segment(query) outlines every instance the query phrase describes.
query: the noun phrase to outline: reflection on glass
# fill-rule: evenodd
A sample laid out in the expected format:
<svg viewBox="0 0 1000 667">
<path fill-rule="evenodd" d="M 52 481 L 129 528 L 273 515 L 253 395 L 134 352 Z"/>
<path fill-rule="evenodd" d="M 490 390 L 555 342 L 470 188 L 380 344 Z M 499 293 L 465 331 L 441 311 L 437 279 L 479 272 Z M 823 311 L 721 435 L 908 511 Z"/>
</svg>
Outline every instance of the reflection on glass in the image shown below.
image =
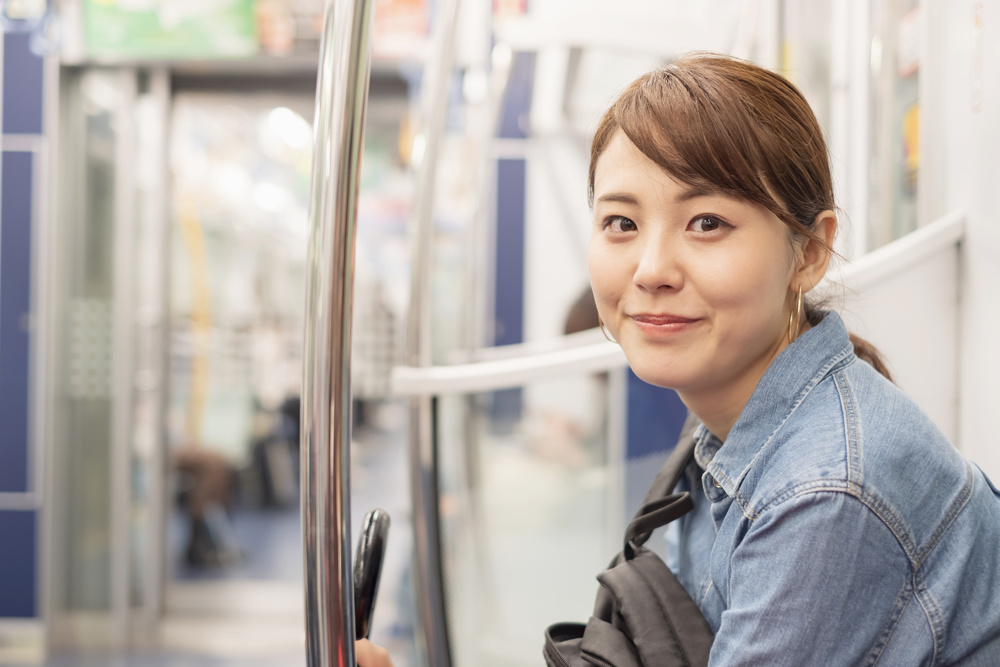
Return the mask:
<svg viewBox="0 0 1000 667">
<path fill-rule="evenodd" d="M 782 20 L 781 73 L 795 84 L 805 96 L 829 140 L 831 129 L 831 67 L 833 32 L 830 28 L 832 21 L 831 0 L 786 0 L 782 4 L 783 13 Z"/>
<path fill-rule="evenodd" d="M 75 112 L 70 122 L 78 124 L 75 181 L 71 189 L 83 206 L 71 222 L 59 251 L 66 271 L 59 292 L 60 312 L 64 317 L 59 344 L 62 360 L 55 385 L 62 390 L 56 398 L 60 420 L 55 429 L 63 458 L 56 469 L 64 521 L 59 531 L 66 548 L 55 552 L 63 562 L 58 569 L 65 577 L 63 591 L 57 591 L 57 607 L 68 611 L 109 612 L 111 608 L 112 489 L 110 483 L 112 428 L 112 318 L 115 216 L 117 153 L 116 109 L 124 102 L 113 75 L 90 73 L 74 81 L 72 104 Z"/>
<path fill-rule="evenodd" d="M 297 397 L 300 378 L 307 202 L 311 154 L 308 98 L 295 98 L 276 105 L 264 99 L 182 94 L 175 98 L 172 123 L 171 162 L 174 223 L 171 253 L 169 448 L 184 512 L 174 517 L 173 572 L 183 578 L 223 577 L 238 563 L 244 567 L 229 577 L 297 579 L 301 572 L 297 527 Z M 282 530 L 278 523 L 295 528 L 279 554 L 259 552 L 275 539 L 237 534 L 230 511 L 239 505 L 245 509 L 280 510 L 261 530 Z M 258 553 L 241 554 L 254 543 Z"/>
<path fill-rule="evenodd" d="M 190 594 L 201 606 L 266 615 L 269 632 L 283 631 L 279 640 L 260 650 L 301 649 L 303 560 L 299 510 L 299 396 L 301 377 L 307 231 L 312 141 L 312 99 L 307 96 L 252 94 L 213 95 L 182 92 L 173 99 L 171 148 L 172 198 L 170 341 L 169 446 L 179 498 L 188 498 L 171 513 L 169 547 L 168 628 L 188 628 L 190 621 L 171 600 Z M 406 224 L 410 214 L 413 182 L 399 155 L 401 124 L 409 100 L 398 86 L 371 99 L 359 197 L 353 324 L 352 373 L 354 436 L 352 443 L 354 527 L 366 510 L 382 506 L 394 517 L 372 637 L 393 648 L 401 667 L 413 653 L 413 620 L 404 560 L 407 556 L 406 485 L 386 480 L 406 479 L 399 406 L 389 399 L 389 373 L 399 361 L 408 272 Z M 211 504 L 191 502 L 200 477 L 199 460 L 229 470 L 229 501 L 209 512 Z M 281 590 L 281 600 L 294 600 L 288 609 L 247 609 L 222 583 L 246 590 Z M 205 525 L 212 536 L 222 526 L 223 550 L 204 548 Z M 255 645 L 240 639 L 239 655 L 251 655 Z M 178 631 L 178 642 L 192 642 Z M 266 645 L 267 632 L 255 640 Z"/>
<path fill-rule="evenodd" d="M 505 666 L 538 664 L 544 629 L 556 620 L 586 620 L 592 607 L 595 588 L 587 585 L 615 553 L 620 520 L 617 514 L 621 469 L 608 453 L 607 375 L 569 375 L 532 383 L 516 391 L 520 403 L 519 418 L 510 420 L 510 391 L 440 399 L 441 495 L 440 504 L 448 618 L 455 665 Z"/>
<path fill-rule="evenodd" d="M 920 162 L 919 137 L 919 117 L 920 61 L 922 45 L 921 8 L 918 0 L 883 0 L 872 4 L 873 27 L 872 62 L 875 81 L 875 126 L 873 151 L 871 237 L 873 247 L 881 246 L 914 230 L 918 224 L 917 207 Z"/>
</svg>

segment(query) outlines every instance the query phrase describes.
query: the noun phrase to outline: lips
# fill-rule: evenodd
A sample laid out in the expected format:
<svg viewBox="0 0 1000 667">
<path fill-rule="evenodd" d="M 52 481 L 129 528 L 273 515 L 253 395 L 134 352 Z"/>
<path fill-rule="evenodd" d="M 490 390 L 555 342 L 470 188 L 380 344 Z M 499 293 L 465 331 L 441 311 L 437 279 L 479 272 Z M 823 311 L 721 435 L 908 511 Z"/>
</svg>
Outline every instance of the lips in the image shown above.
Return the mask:
<svg viewBox="0 0 1000 667">
<path fill-rule="evenodd" d="M 630 315 L 636 327 L 643 336 L 649 339 L 658 339 L 671 338 L 690 330 L 698 325 L 700 319 L 665 313 L 640 313 Z"/>
<path fill-rule="evenodd" d="M 653 325 L 657 326 L 690 324 L 698 321 L 698 318 L 691 318 L 670 314 L 655 314 L 642 313 L 629 316 L 638 323 Z"/>
</svg>

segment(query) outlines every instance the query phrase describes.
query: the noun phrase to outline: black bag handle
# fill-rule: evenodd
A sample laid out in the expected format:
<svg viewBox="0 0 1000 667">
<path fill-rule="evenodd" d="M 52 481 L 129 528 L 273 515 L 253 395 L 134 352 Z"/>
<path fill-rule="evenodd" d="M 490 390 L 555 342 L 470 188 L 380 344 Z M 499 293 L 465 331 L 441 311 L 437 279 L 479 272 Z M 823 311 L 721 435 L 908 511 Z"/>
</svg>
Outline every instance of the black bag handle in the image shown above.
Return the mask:
<svg viewBox="0 0 1000 667">
<path fill-rule="evenodd" d="M 693 460 L 694 448 L 694 433 L 701 422 L 693 413 L 689 413 L 682 427 L 677 443 L 658 473 L 644 499 L 643 504 L 636 516 L 643 513 L 643 508 L 648 504 L 663 498 L 671 494 L 676 486 L 688 465 Z"/>
</svg>

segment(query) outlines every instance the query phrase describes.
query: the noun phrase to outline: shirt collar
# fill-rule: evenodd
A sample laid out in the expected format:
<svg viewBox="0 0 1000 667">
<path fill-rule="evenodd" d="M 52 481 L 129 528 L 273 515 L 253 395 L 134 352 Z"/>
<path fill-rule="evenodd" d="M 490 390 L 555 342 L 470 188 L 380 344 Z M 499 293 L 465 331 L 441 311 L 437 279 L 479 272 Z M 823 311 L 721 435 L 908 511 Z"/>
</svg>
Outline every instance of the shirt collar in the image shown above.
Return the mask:
<svg viewBox="0 0 1000 667">
<path fill-rule="evenodd" d="M 828 312 L 821 322 L 804 333 L 778 355 L 765 372 L 723 444 L 702 425 L 696 435 L 696 458 L 699 464 L 711 474 L 727 495 L 734 496 L 758 454 L 771 440 L 785 421 L 815 386 L 835 368 L 844 365 L 854 358 L 853 347 L 843 321 L 836 312 Z"/>
</svg>

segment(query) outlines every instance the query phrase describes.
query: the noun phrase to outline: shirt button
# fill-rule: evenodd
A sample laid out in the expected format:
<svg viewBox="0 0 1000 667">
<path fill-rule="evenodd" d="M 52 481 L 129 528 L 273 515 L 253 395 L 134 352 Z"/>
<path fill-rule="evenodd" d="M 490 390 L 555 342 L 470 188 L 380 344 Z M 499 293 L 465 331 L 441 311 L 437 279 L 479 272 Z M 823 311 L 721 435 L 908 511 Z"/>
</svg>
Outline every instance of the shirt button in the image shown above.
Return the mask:
<svg viewBox="0 0 1000 667">
<path fill-rule="evenodd" d="M 720 483 L 713 477 L 712 480 L 713 485 L 717 488 L 721 489 L 722 487 Z"/>
</svg>

